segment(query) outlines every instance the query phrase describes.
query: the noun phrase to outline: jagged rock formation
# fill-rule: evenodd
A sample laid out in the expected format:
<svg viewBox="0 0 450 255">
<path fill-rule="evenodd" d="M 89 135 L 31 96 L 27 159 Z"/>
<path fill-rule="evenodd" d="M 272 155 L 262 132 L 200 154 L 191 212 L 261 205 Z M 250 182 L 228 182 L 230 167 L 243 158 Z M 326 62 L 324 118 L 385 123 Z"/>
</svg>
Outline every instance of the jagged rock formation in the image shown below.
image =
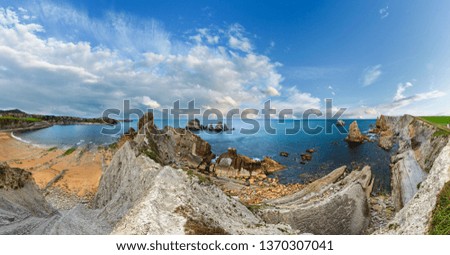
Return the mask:
<svg viewBox="0 0 450 255">
<path fill-rule="evenodd" d="M 205 130 L 218 133 L 220 132 L 224 132 L 230 130 L 227 125 L 220 121 L 219 120 L 215 126 L 213 124 L 205 125 L 201 125 L 200 120 L 196 119 L 192 119 L 190 120 L 189 120 L 186 126 L 186 129 L 192 131 L 198 131 Z"/>
<path fill-rule="evenodd" d="M 29 174 L 19 169 L 11 169 L 2 164 L 0 170 L 0 182 L 3 188 L 0 189 L 0 234 L 108 234 L 112 233 L 129 234 L 295 234 L 289 226 L 281 224 L 276 225 L 266 224 L 240 203 L 224 194 L 220 189 L 195 175 L 190 175 L 185 171 L 167 166 L 163 167 L 141 152 L 137 143 L 126 141 L 124 145 L 117 151 L 110 165 L 103 174 L 93 209 L 80 205 L 66 212 L 58 212 L 47 203 Z"/>
<path fill-rule="evenodd" d="M 222 123 L 222 122 L 219 121 L 216 125 L 214 129 L 215 133 L 216 132 L 228 131 L 229 129 L 227 125 Z"/>
<path fill-rule="evenodd" d="M 450 181 L 450 142 L 440 151 L 429 173 L 421 183 L 419 188 L 413 196 L 395 216 L 393 220 L 387 224 L 385 228 L 379 230 L 374 234 L 408 234 L 421 235 L 428 234 L 428 230 L 430 225 L 430 221 L 432 213 L 436 205 L 437 196 L 440 192 L 446 182 Z"/>
<path fill-rule="evenodd" d="M 392 188 L 392 196 L 397 211 L 407 204 L 416 193 L 420 185 L 426 178 L 442 148 L 448 143 L 448 137 L 434 137 L 433 135 L 437 130 L 434 126 L 408 115 L 406 115 L 393 122 L 392 126 L 393 132 L 398 134 L 399 148 L 396 155 L 392 157 L 391 161 L 393 165 L 391 168 L 392 176 L 391 184 Z"/>
<path fill-rule="evenodd" d="M 214 167 L 214 172 L 217 176 L 238 177 L 245 177 L 263 175 L 277 171 L 286 168 L 269 157 L 265 157 L 262 161 L 252 159 L 246 156 L 238 154 L 235 148 L 229 148 L 227 152 L 219 156 Z"/>
<path fill-rule="evenodd" d="M 348 136 L 347 135 L 346 140 L 347 142 L 356 143 L 362 143 L 365 141 L 369 140 L 367 136 L 361 134 L 360 130 L 356 121 L 355 121 L 350 124 Z"/>
<path fill-rule="evenodd" d="M 60 212 L 53 208 L 46 200 L 32 178 L 30 173 L 18 168 L 11 168 L 5 164 L 0 164 L 0 234 L 99 234 L 105 234 L 111 232 L 111 227 L 98 218 L 96 210 L 89 210 L 83 205 L 79 205 L 68 211 L 64 212 Z"/>
<path fill-rule="evenodd" d="M 290 225 L 294 229 L 298 230 L 302 233 L 325 234 L 361 234 L 367 227 L 369 223 L 369 217 L 368 198 L 372 189 L 373 181 L 370 167 L 366 166 L 360 171 L 354 171 L 343 178 L 346 168 L 345 166 L 335 170 L 326 176 L 308 185 L 300 191 L 288 196 L 270 201 L 266 201 L 266 207 L 260 210 L 261 216 L 269 223 L 285 223 Z"/>
<path fill-rule="evenodd" d="M 391 150 L 394 144 L 394 133 L 391 126 L 388 123 L 386 119 L 387 117 L 383 115 L 381 115 L 381 116 L 377 118 L 376 125 L 374 129 L 369 132 L 373 133 L 378 134 L 379 138 L 378 145 L 382 148 L 388 151 Z"/>
<path fill-rule="evenodd" d="M 56 212 L 45 200 L 31 176 L 31 173 L 25 171 L 17 168 L 11 168 L 6 164 L 0 162 L 0 234 L 27 234 L 39 224 L 45 224 L 47 219 L 51 217 Z"/>
<path fill-rule="evenodd" d="M 391 182 L 392 190 L 392 198 L 397 211 L 398 211 L 393 220 L 384 228 L 376 232 L 378 234 L 427 234 L 431 214 L 436 203 L 436 197 L 442 188 L 445 182 L 450 179 L 450 149 L 449 138 L 444 136 L 432 136 L 438 130 L 433 126 L 412 116 L 406 115 L 399 118 L 386 118 L 387 123 L 392 127 L 394 133 L 398 134 L 399 149 L 396 155 L 392 157 L 392 178 Z"/>
<path fill-rule="evenodd" d="M 187 129 L 193 131 L 197 131 L 202 130 L 202 127 L 199 120 L 197 119 L 192 119 L 194 120 L 189 120 L 189 121 L 186 127 Z"/>
<path fill-rule="evenodd" d="M 100 217 L 105 219 L 114 226 L 113 234 L 182 234 L 186 233 L 207 234 L 282 234 L 282 230 L 292 233 L 289 227 L 282 225 L 267 225 L 254 215 L 243 205 L 225 195 L 220 189 L 206 181 L 200 182 L 194 174 L 190 176 L 184 171 L 161 166 L 144 154 L 140 154 L 136 146 L 128 141 L 115 155 L 110 165 L 105 171 L 95 201 L 96 207 L 101 209 Z"/>
<path fill-rule="evenodd" d="M 139 126 L 140 128 L 137 140 L 139 142 L 140 150 L 157 162 L 163 165 L 170 165 L 179 168 L 184 168 L 197 169 L 209 171 L 211 160 L 216 156 L 212 153 L 210 144 L 188 130 L 180 128 L 166 127 L 160 131 L 154 124 L 153 113 L 149 113 L 139 120 Z"/>
</svg>

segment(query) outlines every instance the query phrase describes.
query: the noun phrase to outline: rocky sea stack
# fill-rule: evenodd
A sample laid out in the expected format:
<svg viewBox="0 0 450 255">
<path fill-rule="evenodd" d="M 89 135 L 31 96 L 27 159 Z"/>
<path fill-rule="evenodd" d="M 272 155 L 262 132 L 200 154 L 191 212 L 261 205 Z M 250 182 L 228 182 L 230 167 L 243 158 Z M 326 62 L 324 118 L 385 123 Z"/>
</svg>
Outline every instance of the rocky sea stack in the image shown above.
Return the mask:
<svg viewBox="0 0 450 255">
<path fill-rule="evenodd" d="M 369 140 L 369 138 L 361 133 L 361 132 L 358 126 L 357 121 L 354 121 L 350 124 L 348 136 L 347 135 L 346 140 L 347 142 L 356 143 L 362 143 Z"/>
<path fill-rule="evenodd" d="M 450 147 L 448 137 L 444 136 L 436 137 L 437 128 L 409 115 L 400 118 L 386 117 L 377 121 L 377 128 L 383 132 L 391 130 L 399 144 L 399 150 L 392 158 L 392 198 L 374 198 L 371 194 L 374 181 L 371 168 L 367 166 L 349 171 L 345 165 L 308 184 L 282 185 L 276 179 L 268 176 L 271 172 L 283 169 L 282 165 L 269 157 L 259 160 L 238 154 L 235 148 L 231 148 L 216 159 L 208 143 L 188 130 L 168 127 L 160 129 L 154 125 L 153 116 L 150 112 L 138 122 L 139 130 L 128 133 L 110 161 L 104 168 L 96 194 L 89 204 L 79 203 L 69 209 L 57 210 L 46 199 L 29 172 L 0 163 L 0 234 L 298 234 L 302 233 L 323 234 L 362 234 L 366 233 L 413 234 L 427 234 L 431 216 L 436 204 L 437 196 L 445 183 L 450 180 Z M 383 222 L 375 224 L 380 215 L 389 213 L 382 199 L 392 201 L 394 208 Z M 365 139 L 354 122 L 349 137 L 361 142 Z M 308 154 L 314 153 L 315 149 L 308 149 Z"/>
</svg>

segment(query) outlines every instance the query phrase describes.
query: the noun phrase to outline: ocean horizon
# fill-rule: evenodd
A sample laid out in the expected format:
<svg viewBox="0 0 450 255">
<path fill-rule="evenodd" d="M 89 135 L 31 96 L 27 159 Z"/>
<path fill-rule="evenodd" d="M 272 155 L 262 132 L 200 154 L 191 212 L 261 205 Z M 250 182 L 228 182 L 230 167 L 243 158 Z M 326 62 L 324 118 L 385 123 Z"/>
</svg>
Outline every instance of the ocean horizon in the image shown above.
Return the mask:
<svg viewBox="0 0 450 255">
<path fill-rule="evenodd" d="M 345 141 L 348 127 L 355 119 L 344 119 L 346 124 L 344 128 L 334 126 L 335 122 L 323 119 L 316 119 L 312 120 L 286 120 L 282 123 L 278 120 L 270 120 L 271 127 L 276 131 L 270 135 L 263 127 L 249 135 L 240 131 L 244 129 L 249 129 L 249 124 L 242 121 L 233 120 L 233 125 L 229 127 L 235 129 L 228 132 L 221 132 L 195 131 L 194 133 L 210 143 L 213 151 L 217 156 L 225 152 L 230 148 L 236 148 L 238 153 L 260 160 L 267 156 L 272 158 L 284 165 L 286 169 L 272 174 L 268 177 L 277 178 L 282 184 L 295 183 L 305 183 L 323 176 L 341 166 L 346 165 L 351 170 L 360 168 L 364 165 L 370 165 L 375 176 L 374 192 L 390 192 L 390 171 L 389 167 L 390 157 L 395 150 L 388 152 L 379 147 L 376 142 L 368 142 L 357 145 L 350 144 Z M 79 146 L 106 146 L 115 142 L 119 139 L 122 133 L 131 127 L 137 130 L 137 121 L 120 123 L 116 127 L 107 125 L 67 125 L 63 126 L 57 125 L 43 129 L 12 134 L 15 138 L 28 143 L 46 147 L 55 147 L 67 148 Z M 301 129 L 296 134 L 286 134 L 286 130 L 292 129 L 296 121 L 301 126 L 308 125 L 312 128 L 323 128 L 322 132 L 315 134 L 310 134 Z M 366 134 L 375 124 L 375 119 L 357 119 L 357 122 L 362 133 Z M 309 149 L 315 149 L 311 160 L 302 163 L 301 155 Z M 109 130 L 120 127 L 120 132 L 113 135 L 102 134 L 103 127 Z M 160 119 L 155 119 L 155 124 L 159 129 L 166 120 Z M 180 127 L 185 127 L 188 119 L 179 119 Z M 286 152 L 290 155 L 286 157 L 280 156 L 280 152 Z M 331 132 L 325 132 L 327 125 L 331 125 Z M 257 120 L 259 125 L 264 126 L 264 120 Z M 176 120 L 171 119 L 168 123 L 171 127 Z"/>
</svg>

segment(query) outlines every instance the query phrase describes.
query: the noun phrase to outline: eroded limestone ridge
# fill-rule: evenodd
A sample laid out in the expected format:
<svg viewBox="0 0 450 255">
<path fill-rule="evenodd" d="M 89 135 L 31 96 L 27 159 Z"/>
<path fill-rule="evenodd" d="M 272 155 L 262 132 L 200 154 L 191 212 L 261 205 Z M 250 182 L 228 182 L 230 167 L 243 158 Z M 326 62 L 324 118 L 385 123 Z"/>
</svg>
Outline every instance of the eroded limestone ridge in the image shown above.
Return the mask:
<svg viewBox="0 0 450 255">
<path fill-rule="evenodd" d="M 291 195 L 277 199 L 266 201 L 265 207 L 260 210 L 260 214 L 267 223 L 285 223 L 289 225 L 294 229 L 298 230 L 303 233 L 324 234 L 361 234 L 366 230 L 369 224 L 369 199 L 373 184 L 373 180 L 370 167 L 366 166 L 360 171 L 356 170 L 346 175 L 346 167 L 345 166 L 335 170 L 326 176 L 313 182 L 300 191 Z"/>
<path fill-rule="evenodd" d="M 123 140 L 121 146 L 103 172 L 98 191 L 91 206 L 80 204 L 67 211 L 57 211 L 47 202 L 28 173 L 20 169 L 11 168 L 4 164 L 0 164 L 0 234 L 217 234 L 292 234 L 303 233 L 326 234 L 360 234 L 366 232 L 370 219 L 369 198 L 373 183 L 370 167 L 348 173 L 344 167 L 339 168 L 322 178 L 302 187 L 290 191 L 280 198 L 261 200 L 258 204 L 247 207 L 237 199 L 226 194 L 215 184 L 218 179 L 211 168 L 213 155 L 208 143 L 188 130 L 168 127 L 160 130 L 154 125 L 152 116 L 148 115 L 146 120 L 140 121 L 138 132 L 130 132 Z M 401 200 L 400 209 L 392 221 L 376 233 L 426 233 L 431 213 L 436 203 L 436 195 L 449 178 L 450 159 L 450 146 L 447 138 L 433 138 L 433 128 L 409 116 L 395 119 L 387 118 L 387 124 L 398 137 L 400 150 L 393 158 L 393 197 Z M 220 157 L 217 164 L 229 171 L 244 170 L 253 176 L 258 171 L 267 171 L 262 163 L 248 158 L 231 149 Z M 426 173 L 422 177 L 418 169 Z M 272 167 L 277 165 L 271 161 Z"/>
<path fill-rule="evenodd" d="M 269 174 L 283 169 L 286 167 L 279 163 L 269 157 L 265 157 L 261 160 L 252 159 L 244 155 L 238 154 L 236 148 L 229 148 L 228 151 L 220 155 L 216 161 L 213 171 L 217 176 L 236 177 L 258 177 L 265 178 L 267 174 Z"/>
<path fill-rule="evenodd" d="M 418 118 L 408 115 L 400 117 L 385 117 L 386 124 L 391 129 L 394 134 L 394 139 L 398 141 L 399 148 L 395 155 L 391 157 L 391 173 L 392 199 L 397 212 L 392 220 L 383 228 L 375 232 L 377 234 L 427 234 L 430 224 L 431 215 L 436 203 L 436 199 L 444 184 L 450 180 L 450 145 L 448 136 L 437 136 L 433 135 L 439 130 L 436 127 Z"/>
<path fill-rule="evenodd" d="M 375 128 L 369 131 L 371 133 L 378 134 L 379 138 L 378 143 L 379 146 L 385 150 L 390 151 L 394 145 L 394 137 L 395 139 L 393 128 L 391 121 L 388 121 L 389 117 L 387 117 L 383 115 L 381 115 L 381 116 L 377 118 L 375 126 Z"/>
<path fill-rule="evenodd" d="M 27 183 L 32 182 L 31 173 L 18 168 L 11 168 L 5 163 L 1 163 L 0 161 L 0 189 L 6 190 L 10 190 L 11 189 L 16 190 L 24 187 Z"/>
</svg>

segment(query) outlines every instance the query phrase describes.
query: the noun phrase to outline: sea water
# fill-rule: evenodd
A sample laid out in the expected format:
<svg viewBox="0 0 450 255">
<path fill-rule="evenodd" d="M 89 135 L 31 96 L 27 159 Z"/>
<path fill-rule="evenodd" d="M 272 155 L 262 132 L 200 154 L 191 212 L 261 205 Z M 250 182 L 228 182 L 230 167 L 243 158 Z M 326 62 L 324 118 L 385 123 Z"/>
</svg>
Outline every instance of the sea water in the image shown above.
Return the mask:
<svg viewBox="0 0 450 255">
<path fill-rule="evenodd" d="M 362 144 L 350 144 L 345 141 L 348 126 L 354 120 L 345 120 L 347 126 L 343 128 L 337 128 L 333 122 L 322 120 L 287 120 L 283 122 L 276 120 L 270 121 L 270 126 L 275 132 L 264 129 L 264 120 L 257 120 L 260 128 L 249 134 L 244 134 L 243 130 L 254 129 L 254 125 L 238 120 L 233 120 L 232 125 L 233 131 L 221 133 L 201 131 L 194 132 L 210 143 L 213 151 L 217 156 L 225 152 L 231 147 L 236 148 L 238 153 L 257 159 L 261 159 L 266 155 L 286 166 L 285 170 L 274 173 L 270 177 L 278 177 L 281 183 L 304 183 L 322 176 L 341 166 L 346 165 L 350 169 L 355 169 L 369 164 L 375 177 L 374 192 L 390 192 L 390 170 L 389 165 L 391 153 L 395 152 L 395 148 L 389 152 L 382 149 L 374 142 L 366 142 Z M 102 130 L 111 130 L 115 127 L 103 125 L 80 125 L 54 126 L 44 129 L 21 133 L 15 133 L 15 136 L 22 140 L 39 145 L 67 147 L 90 144 L 97 145 L 105 145 L 113 143 L 118 139 L 123 131 L 131 127 L 136 129 L 137 121 L 120 123 L 115 129 L 120 133 L 110 135 L 102 134 Z M 360 130 L 365 134 L 375 124 L 375 120 L 357 120 Z M 308 148 L 317 151 L 312 154 L 312 160 L 302 163 L 301 156 Z M 306 125 L 313 129 L 322 128 L 322 132 L 313 135 L 305 130 Z M 291 129 L 296 125 L 303 128 L 294 134 L 286 134 L 286 129 Z M 172 121 L 166 124 L 184 127 L 188 121 L 182 120 L 177 124 Z M 155 120 L 155 124 L 160 128 L 163 124 L 163 120 Z M 279 156 L 281 151 L 289 153 L 288 157 Z M 328 126 L 328 132 L 324 129 Z"/>
</svg>

